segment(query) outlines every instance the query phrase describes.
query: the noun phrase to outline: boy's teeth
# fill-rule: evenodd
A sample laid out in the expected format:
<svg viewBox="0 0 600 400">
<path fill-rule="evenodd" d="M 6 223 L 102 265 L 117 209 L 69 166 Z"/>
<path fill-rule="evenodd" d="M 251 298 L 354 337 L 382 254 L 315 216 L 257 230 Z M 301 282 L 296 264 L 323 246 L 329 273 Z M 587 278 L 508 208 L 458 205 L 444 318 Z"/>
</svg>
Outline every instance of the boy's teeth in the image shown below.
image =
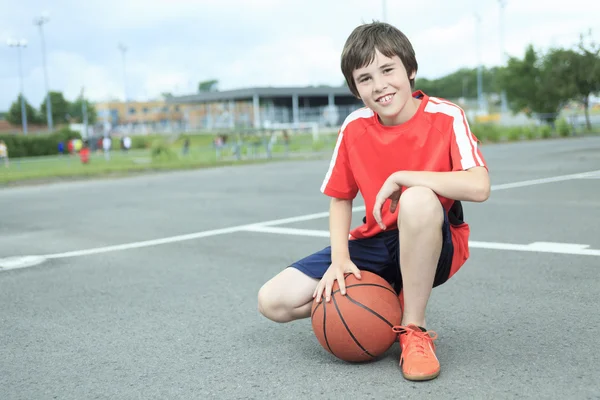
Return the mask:
<svg viewBox="0 0 600 400">
<path fill-rule="evenodd" d="M 392 96 L 391 95 L 387 95 L 389 96 L 386 96 L 380 99 L 379 102 L 386 102 L 390 100 Z"/>
</svg>

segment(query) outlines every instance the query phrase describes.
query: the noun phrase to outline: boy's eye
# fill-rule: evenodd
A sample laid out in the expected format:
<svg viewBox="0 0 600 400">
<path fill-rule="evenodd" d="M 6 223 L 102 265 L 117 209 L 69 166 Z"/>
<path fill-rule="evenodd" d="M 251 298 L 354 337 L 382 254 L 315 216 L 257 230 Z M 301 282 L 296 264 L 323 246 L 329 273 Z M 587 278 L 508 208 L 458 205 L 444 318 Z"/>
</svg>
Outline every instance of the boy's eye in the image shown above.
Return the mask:
<svg viewBox="0 0 600 400">
<path fill-rule="evenodd" d="M 371 77 L 365 77 L 363 78 L 362 78 L 358 81 L 361 83 L 368 81 L 370 78 Z"/>
<path fill-rule="evenodd" d="M 383 72 L 386 74 L 391 72 L 392 70 L 393 72 L 393 68 L 387 68 L 389 69 L 385 69 Z"/>
</svg>

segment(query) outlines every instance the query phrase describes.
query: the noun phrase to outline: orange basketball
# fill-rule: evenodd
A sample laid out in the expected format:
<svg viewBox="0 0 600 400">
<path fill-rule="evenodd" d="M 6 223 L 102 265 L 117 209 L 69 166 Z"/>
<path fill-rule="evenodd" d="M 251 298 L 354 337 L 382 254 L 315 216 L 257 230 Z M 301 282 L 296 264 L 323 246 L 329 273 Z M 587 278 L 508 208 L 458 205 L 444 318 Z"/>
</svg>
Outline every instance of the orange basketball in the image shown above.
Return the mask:
<svg viewBox="0 0 600 400">
<path fill-rule="evenodd" d="M 337 281 L 333 285 L 331 300 L 326 303 L 323 297 L 321 303 L 313 302 L 311 317 L 313 330 L 320 344 L 329 352 L 340 359 L 351 362 L 362 362 L 372 360 L 386 352 L 396 340 L 398 334 L 392 331 L 392 327 L 401 324 L 402 314 L 399 297 L 389 283 L 378 275 L 361 269 L 361 279 L 359 280 L 352 274 L 346 274 L 346 295 L 341 295 Z"/>
</svg>

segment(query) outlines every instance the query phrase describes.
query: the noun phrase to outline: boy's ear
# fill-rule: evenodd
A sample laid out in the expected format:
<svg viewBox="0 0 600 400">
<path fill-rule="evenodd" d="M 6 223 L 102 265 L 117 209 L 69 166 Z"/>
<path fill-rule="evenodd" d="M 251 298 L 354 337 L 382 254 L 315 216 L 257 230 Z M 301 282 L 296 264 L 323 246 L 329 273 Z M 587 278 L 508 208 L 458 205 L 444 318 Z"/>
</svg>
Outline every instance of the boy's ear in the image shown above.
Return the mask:
<svg viewBox="0 0 600 400">
<path fill-rule="evenodd" d="M 416 75 L 416 71 L 412 71 L 412 72 L 409 77 L 409 80 L 414 79 L 415 79 Z"/>
</svg>

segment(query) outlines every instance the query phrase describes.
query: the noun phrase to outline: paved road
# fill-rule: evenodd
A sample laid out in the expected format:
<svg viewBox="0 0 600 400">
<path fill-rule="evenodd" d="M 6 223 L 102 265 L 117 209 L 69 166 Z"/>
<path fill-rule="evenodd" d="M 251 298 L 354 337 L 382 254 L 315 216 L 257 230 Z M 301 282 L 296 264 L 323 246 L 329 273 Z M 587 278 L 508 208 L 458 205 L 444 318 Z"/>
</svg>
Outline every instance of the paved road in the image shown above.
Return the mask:
<svg viewBox="0 0 600 400">
<path fill-rule="evenodd" d="M 68 183 L 0 190 L 0 268 L 23 256 L 38 255 L 41 265 L 0 271 L 0 399 L 215 399 L 386 398 L 454 399 L 477 398 L 600 398 L 600 385 L 596 373 L 600 352 L 595 340 L 600 334 L 600 256 L 474 248 L 468 264 L 446 284 L 434 290 L 427 322 L 440 335 L 437 344 L 443 372 L 437 380 L 424 383 L 405 382 L 398 368 L 399 349 L 395 345 L 379 362 L 350 366 L 326 354 L 314 337 L 308 320 L 285 324 L 273 324 L 258 315 L 255 296 L 262 283 L 294 260 L 328 244 L 326 238 L 241 231 L 239 226 L 327 211 L 328 201 L 318 190 L 329 160 L 319 160 L 170 173 L 123 179 Z M 572 243 L 600 250 L 600 179 L 591 175 L 585 179 L 572 179 L 495 191 L 487 203 L 465 205 L 474 241 L 528 245 L 535 242 Z M 484 146 L 494 185 L 600 170 L 600 137 Z M 281 227 L 327 230 L 326 217 L 277 225 Z M 355 225 L 363 214 L 356 212 Z"/>
</svg>

